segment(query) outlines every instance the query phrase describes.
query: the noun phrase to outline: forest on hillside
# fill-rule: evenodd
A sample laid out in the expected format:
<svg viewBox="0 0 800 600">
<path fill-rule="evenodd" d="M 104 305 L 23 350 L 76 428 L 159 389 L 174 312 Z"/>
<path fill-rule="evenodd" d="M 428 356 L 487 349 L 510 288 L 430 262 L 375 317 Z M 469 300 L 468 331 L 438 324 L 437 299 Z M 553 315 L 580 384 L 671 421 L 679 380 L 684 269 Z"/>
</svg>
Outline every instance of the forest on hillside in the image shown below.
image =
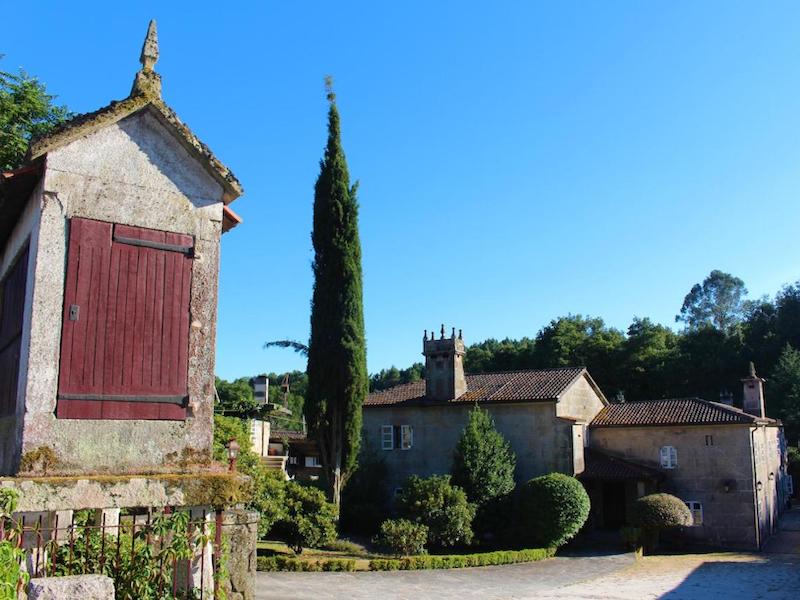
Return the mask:
<svg viewBox="0 0 800 600">
<path fill-rule="evenodd" d="M 797 443 L 800 432 L 800 282 L 785 286 L 773 296 L 750 300 L 743 280 L 726 273 L 714 270 L 704 281 L 694 286 L 686 296 L 675 320 L 683 325 L 679 331 L 643 317 L 634 317 L 626 331 L 610 327 L 599 317 L 568 315 L 554 319 L 534 336 L 517 339 L 490 339 L 468 346 L 464 366 L 469 373 L 584 365 L 611 402 L 694 396 L 717 401 L 721 394 L 733 394 L 735 405 L 741 405 L 742 385 L 740 380 L 747 375 L 750 361 L 755 364 L 758 374 L 766 379 L 767 415 L 783 419 L 791 444 Z M 377 390 L 424 378 L 424 365 L 417 363 L 403 369 L 392 367 L 373 374 L 370 379 L 371 390 Z M 304 372 L 292 373 L 293 386 L 289 397 L 298 416 L 302 410 Z M 277 387 L 282 377 L 272 373 L 270 397 L 281 392 Z"/>
</svg>

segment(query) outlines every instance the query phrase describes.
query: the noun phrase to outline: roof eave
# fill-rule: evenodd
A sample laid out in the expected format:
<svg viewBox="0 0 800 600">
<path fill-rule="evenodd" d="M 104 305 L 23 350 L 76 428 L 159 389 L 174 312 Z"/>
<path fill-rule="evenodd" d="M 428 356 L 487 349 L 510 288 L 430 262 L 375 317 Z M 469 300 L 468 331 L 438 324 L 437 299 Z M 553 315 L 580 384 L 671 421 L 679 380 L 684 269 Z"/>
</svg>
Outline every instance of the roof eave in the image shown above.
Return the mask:
<svg viewBox="0 0 800 600">
<path fill-rule="evenodd" d="M 80 138 L 91 134 L 107 126 L 118 122 L 150 106 L 159 120 L 174 136 L 181 144 L 205 169 L 220 185 L 223 191 L 222 200 L 226 206 L 244 193 L 242 186 L 231 170 L 215 157 L 209 148 L 180 120 L 175 112 L 159 98 L 148 94 L 134 94 L 121 101 L 113 101 L 107 106 L 93 112 L 75 116 L 48 134 L 31 142 L 27 155 L 27 161 L 33 161 Z"/>
</svg>

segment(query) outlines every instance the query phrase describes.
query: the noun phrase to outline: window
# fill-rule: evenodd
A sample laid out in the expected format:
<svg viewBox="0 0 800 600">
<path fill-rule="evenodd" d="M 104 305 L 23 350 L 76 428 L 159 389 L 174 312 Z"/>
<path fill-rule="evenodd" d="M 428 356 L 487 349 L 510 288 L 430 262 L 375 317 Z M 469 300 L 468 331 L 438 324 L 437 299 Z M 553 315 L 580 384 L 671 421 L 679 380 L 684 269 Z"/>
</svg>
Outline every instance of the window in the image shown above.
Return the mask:
<svg viewBox="0 0 800 600">
<path fill-rule="evenodd" d="M 61 352 L 56 417 L 73 419 L 150 419 L 185 420 L 188 395 L 188 363 L 191 285 L 194 241 L 191 236 L 73 217 L 70 227 L 62 323 Z"/>
<path fill-rule="evenodd" d="M 703 511 L 702 504 L 697 501 L 685 501 L 686 506 L 691 512 L 693 521 L 692 526 L 701 526 L 703 523 Z"/>
<path fill-rule="evenodd" d="M 637 497 L 642 497 L 646 495 L 646 487 L 645 482 L 641 481 L 637 481 Z"/>
<path fill-rule="evenodd" d="M 319 468 L 322 466 L 320 462 L 319 457 L 315 456 L 305 456 L 305 466 L 312 468 Z"/>
<path fill-rule="evenodd" d="M 24 308 L 25 302 L 28 259 L 28 248 L 26 247 L 9 270 L 6 276 L 0 284 L 0 417 L 12 415 L 16 412 L 17 390 Z"/>
<path fill-rule="evenodd" d="M 673 469 L 677 467 L 677 452 L 675 447 L 671 446 L 664 446 L 660 448 L 660 463 L 663 468 L 669 469 Z"/>
<path fill-rule="evenodd" d="M 792 475 L 787 475 L 783 478 L 786 483 L 786 491 L 787 495 L 791 496 L 794 494 L 793 477 Z"/>
<path fill-rule="evenodd" d="M 288 458 L 288 464 L 293 465 L 297 465 L 298 463 L 298 457 L 296 456 L 289 455 Z"/>
<path fill-rule="evenodd" d="M 381 428 L 381 448 L 384 450 L 391 450 L 398 449 L 407 450 L 411 448 L 413 444 L 413 428 L 409 425 L 383 425 Z"/>
<path fill-rule="evenodd" d="M 381 428 L 381 444 L 382 450 L 394 450 L 394 429 L 392 425 L 383 425 Z"/>
<path fill-rule="evenodd" d="M 705 435 L 705 445 L 708 446 L 712 446 L 714 445 L 713 436 L 714 435 Z"/>
<path fill-rule="evenodd" d="M 400 429 L 401 430 L 400 437 L 400 448 L 403 450 L 407 450 L 411 448 L 413 444 L 413 428 L 409 425 L 402 425 Z"/>
</svg>

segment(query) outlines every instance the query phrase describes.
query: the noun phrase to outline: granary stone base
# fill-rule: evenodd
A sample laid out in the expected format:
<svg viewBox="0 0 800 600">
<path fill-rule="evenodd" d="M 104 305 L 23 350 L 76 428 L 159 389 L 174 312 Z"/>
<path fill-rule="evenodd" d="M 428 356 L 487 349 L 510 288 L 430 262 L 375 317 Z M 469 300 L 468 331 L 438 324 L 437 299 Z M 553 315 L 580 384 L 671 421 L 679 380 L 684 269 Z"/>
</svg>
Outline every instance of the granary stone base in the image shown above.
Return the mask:
<svg viewBox="0 0 800 600">
<path fill-rule="evenodd" d="M 255 599 L 256 547 L 258 532 L 259 512 L 234 509 L 225 512 L 223 521 L 229 549 L 229 556 L 227 568 L 229 575 L 229 580 L 227 584 L 227 597 L 231 600 L 251 600 Z"/>
<path fill-rule="evenodd" d="M 114 585 L 112 579 L 106 576 L 98 575 L 80 575 L 72 576 L 41 578 L 32 579 L 29 584 L 28 595 L 28 600 L 114 600 L 115 594 Z"/>
</svg>

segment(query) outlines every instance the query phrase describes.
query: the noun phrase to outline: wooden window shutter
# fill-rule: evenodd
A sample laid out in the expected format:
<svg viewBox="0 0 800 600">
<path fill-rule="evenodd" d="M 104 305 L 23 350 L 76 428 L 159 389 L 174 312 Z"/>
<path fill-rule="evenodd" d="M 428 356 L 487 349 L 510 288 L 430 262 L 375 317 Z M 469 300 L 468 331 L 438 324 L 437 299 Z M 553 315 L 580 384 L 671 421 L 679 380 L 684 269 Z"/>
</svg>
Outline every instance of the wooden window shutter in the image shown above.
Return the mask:
<svg viewBox="0 0 800 600">
<path fill-rule="evenodd" d="M 26 288 L 28 260 L 29 251 L 27 246 L 17 259 L 0 285 L 0 417 L 14 414 L 16 410 L 17 387 L 18 379 Z"/>
<path fill-rule="evenodd" d="M 64 302 L 58 406 L 56 413 L 59 418 L 108 419 L 184 419 L 186 415 L 188 362 L 188 346 L 193 245 L 192 236 L 75 218 L 71 221 Z"/>
</svg>

